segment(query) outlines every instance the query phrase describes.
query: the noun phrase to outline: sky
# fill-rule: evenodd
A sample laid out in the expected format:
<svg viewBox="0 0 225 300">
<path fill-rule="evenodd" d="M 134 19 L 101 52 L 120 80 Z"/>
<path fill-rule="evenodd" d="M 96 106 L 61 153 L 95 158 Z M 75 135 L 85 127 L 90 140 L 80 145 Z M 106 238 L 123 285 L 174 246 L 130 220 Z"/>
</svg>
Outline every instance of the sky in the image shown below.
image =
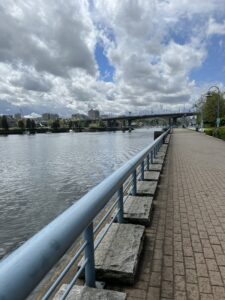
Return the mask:
<svg viewBox="0 0 225 300">
<path fill-rule="evenodd" d="M 0 5 L 0 114 L 41 114 L 45 112 L 57 113 L 61 116 L 69 116 L 76 113 L 86 113 L 90 109 L 97 109 L 103 114 L 115 114 L 160 112 L 191 110 L 196 100 L 213 85 L 218 86 L 223 93 L 225 89 L 225 0 L 75 0 L 25 0 L 1 0 Z"/>
</svg>

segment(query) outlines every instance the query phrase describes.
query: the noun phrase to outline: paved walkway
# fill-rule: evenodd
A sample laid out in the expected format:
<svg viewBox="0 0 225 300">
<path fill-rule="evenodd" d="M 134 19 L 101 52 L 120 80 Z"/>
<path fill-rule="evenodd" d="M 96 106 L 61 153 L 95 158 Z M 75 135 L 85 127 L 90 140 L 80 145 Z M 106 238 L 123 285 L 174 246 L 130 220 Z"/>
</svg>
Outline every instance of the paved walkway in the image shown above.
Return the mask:
<svg viewBox="0 0 225 300">
<path fill-rule="evenodd" d="M 112 287 L 118 290 L 125 291 L 128 295 L 128 300 L 141 299 L 150 299 L 154 300 L 161 299 L 208 299 L 225 299 L 225 168 L 225 142 L 199 133 L 183 129 L 176 129 L 172 135 L 167 157 L 156 200 L 152 225 L 145 231 L 147 235 L 137 281 L 134 287 Z"/>
</svg>

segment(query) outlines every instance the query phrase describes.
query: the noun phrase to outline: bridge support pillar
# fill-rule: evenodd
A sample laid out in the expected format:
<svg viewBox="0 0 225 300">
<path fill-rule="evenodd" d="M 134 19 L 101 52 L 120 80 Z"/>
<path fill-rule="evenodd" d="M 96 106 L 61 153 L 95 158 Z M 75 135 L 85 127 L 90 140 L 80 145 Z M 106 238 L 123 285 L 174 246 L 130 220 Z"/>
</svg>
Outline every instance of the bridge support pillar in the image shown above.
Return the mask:
<svg viewBox="0 0 225 300">
<path fill-rule="evenodd" d="M 132 120 L 130 119 L 128 119 L 128 124 L 129 132 L 133 131 L 132 130 L 132 127 L 131 126 Z"/>
</svg>

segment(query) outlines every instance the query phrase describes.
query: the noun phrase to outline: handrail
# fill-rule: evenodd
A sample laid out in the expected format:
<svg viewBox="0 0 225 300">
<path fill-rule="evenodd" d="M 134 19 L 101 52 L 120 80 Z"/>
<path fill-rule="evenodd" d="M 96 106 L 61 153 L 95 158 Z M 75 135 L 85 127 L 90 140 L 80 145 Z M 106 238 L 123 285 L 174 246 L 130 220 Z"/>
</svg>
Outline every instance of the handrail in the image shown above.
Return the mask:
<svg viewBox="0 0 225 300">
<path fill-rule="evenodd" d="M 91 190 L 65 211 L 11 254 L 0 262 L 0 300 L 17 299 L 25 299 L 39 283 L 50 269 L 55 265 L 64 254 L 78 238 L 85 229 L 92 223 L 94 219 L 104 207 L 115 193 L 119 190 L 128 177 L 135 171 L 137 167 L 149 154 L 152 150 L 156 150 L 170 130 L 170 128 L 147 147 L 136 155 L 121 167 Z"/>
</svg>

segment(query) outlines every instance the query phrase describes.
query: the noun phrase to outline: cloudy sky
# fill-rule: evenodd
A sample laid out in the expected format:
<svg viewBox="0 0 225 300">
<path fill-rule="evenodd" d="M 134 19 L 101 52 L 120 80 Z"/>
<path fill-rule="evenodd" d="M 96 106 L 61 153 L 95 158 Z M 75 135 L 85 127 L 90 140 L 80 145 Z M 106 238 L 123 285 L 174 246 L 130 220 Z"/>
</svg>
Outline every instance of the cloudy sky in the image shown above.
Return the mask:
<svg viewBox="0 0 225 300">
<path fill-rule="evenodd" d="M 223 91 L 225 86 L 225 0 L 83 0 L 0 0 L 0 114 L 22 112 L 22 114 L 51 112 L 66 116 L 72 113 L 85 112 L 91 108 L 98 109 L 103 113 L 119 114 L 128 112 L 139 113 L 143 112 L 190 109 L 196 99 L 212 85 L 217 84 Z"/>
</svg>

